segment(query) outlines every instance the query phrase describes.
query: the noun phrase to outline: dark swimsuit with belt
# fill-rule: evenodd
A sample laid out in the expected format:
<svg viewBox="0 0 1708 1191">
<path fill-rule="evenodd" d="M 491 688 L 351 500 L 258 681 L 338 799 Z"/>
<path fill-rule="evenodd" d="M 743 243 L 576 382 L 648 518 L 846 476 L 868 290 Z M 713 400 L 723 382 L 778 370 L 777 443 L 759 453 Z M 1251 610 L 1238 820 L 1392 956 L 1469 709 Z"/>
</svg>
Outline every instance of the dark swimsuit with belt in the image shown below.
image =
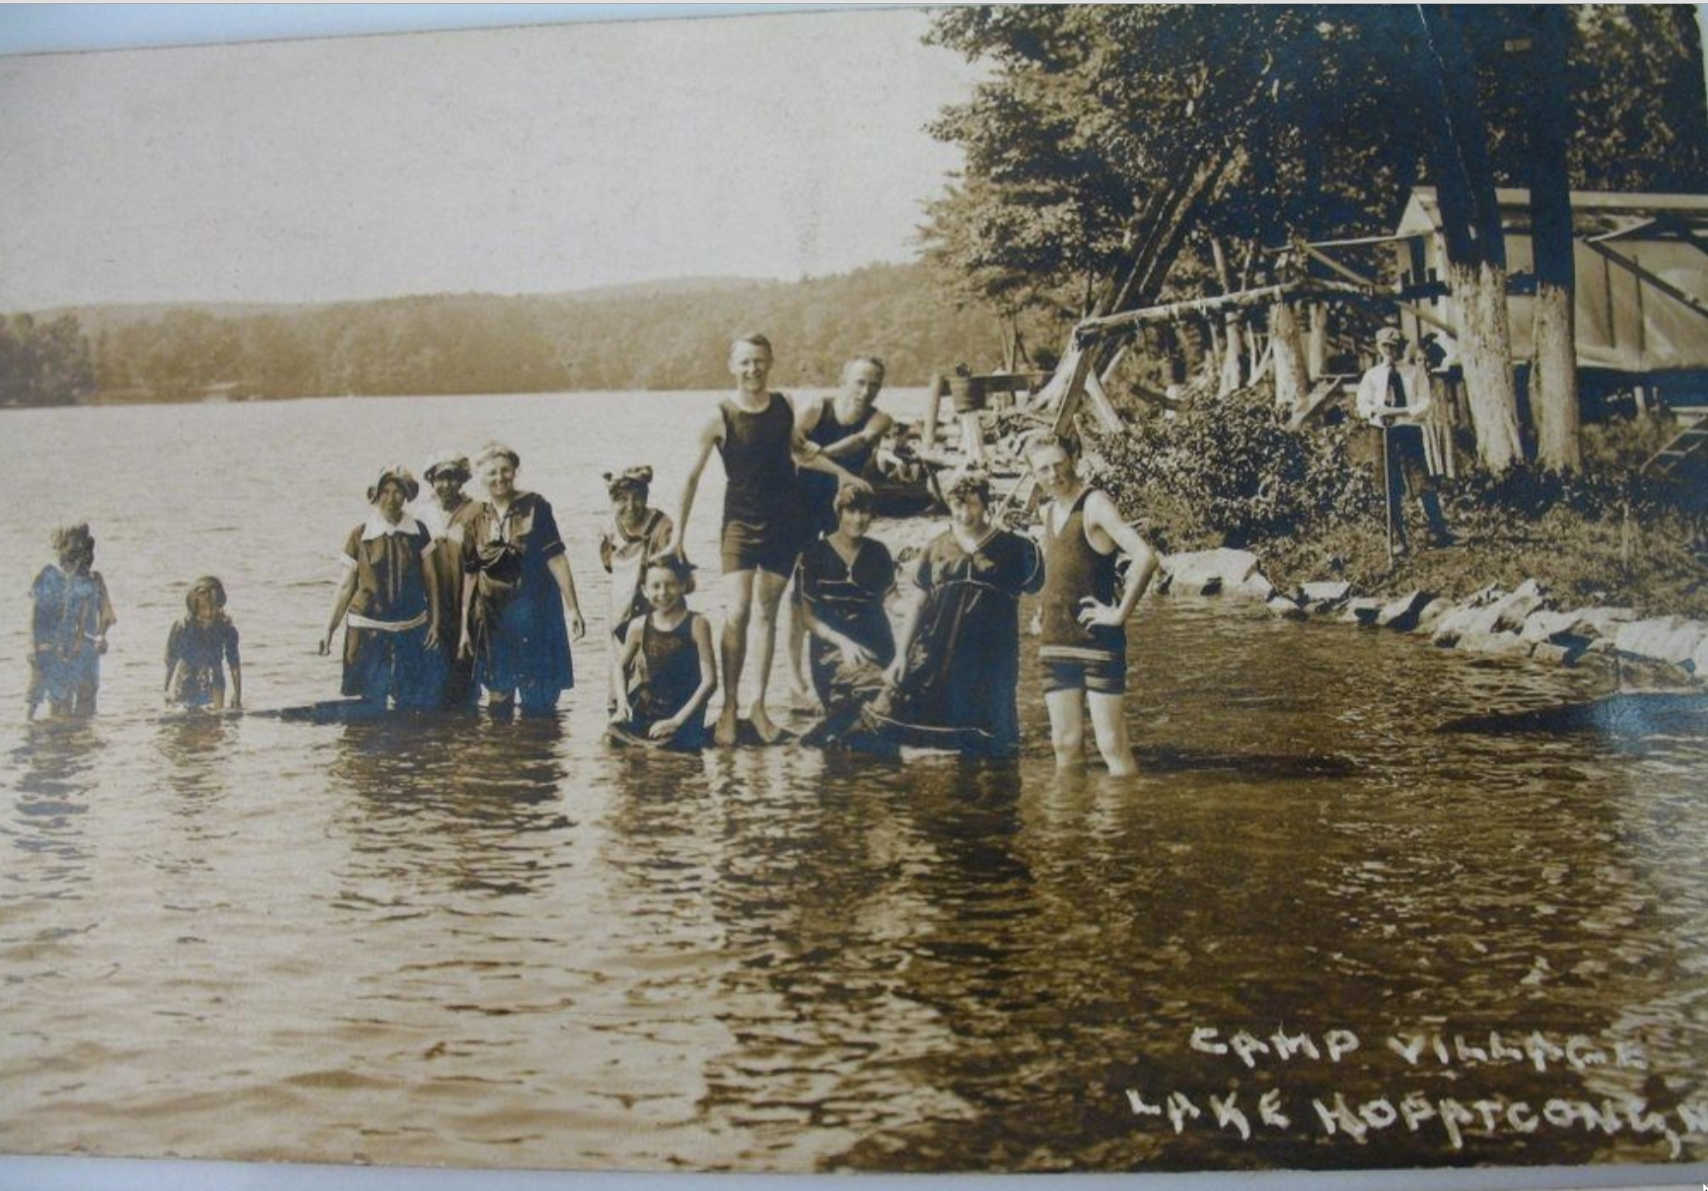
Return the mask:
<svg viewBox="0 0 1708 1191">
<path fill-rule="evenodd" d="M 1059 533 L 1053 527 L 1053 518 L 1047 515 L 1043 519 L 1045 581 L 1041 597 L 1042 627 L 1039 658 L 1045 669 L 1045 691 L 1087 689 L 1108 695 L 1125 692 L 1126 636 L 1124 627 L 1085 627 L 1077 620 L 1082 600 L 1089 596 L 1106 605 L 1117 601 L 1116 554 L 1101 554 L 1086 537 L 1083 507 L 1093 489 L 1086 488 L 1073 503 Z"/>
<path fill-rule="evenodd" d="M 801 538 L 797 474 L 792 452 L 794 417 L 788 400 L 774 391 L 765 409 L 757 413 L 743 411 L 727 398 L 719 404 L 725 432 L 719 447 L 726 473 L 721 552 L 724 573 L 762 569 L 787 577 L 792 570 Z"/>
</svg>

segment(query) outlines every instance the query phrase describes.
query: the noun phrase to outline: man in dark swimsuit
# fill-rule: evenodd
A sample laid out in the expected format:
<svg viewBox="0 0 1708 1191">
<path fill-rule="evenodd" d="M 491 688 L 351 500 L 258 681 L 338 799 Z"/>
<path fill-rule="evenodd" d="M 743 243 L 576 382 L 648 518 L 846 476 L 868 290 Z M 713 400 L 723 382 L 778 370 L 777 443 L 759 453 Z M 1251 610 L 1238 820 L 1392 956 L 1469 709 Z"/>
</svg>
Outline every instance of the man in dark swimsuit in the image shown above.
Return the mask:
<svg viewBox="0 0 1708 1191">
<path fill-rule="evenodd" d="M 884 362 L 873 355 L 851 358 L 844 366 L 841 389 L 835 394 L 803 403 L 797 415 L 797 428 L 807 441 L 818 446 L 824 457 L 833 459 L 855 477 L 863 474 L 879 444 L 894 425 L 893 419 L 874 405 L 886 379 Z M 835 502 L 840 485 L 833 476 L 811 472 L 801 475 L 802 496 L 809 522 L 803 548 L 818 536 L 833 534 L 839 525 Z M 799 592 L 790 604 L 789 653 L 791 695 L 797 707 L 812 707 L 816 701 L 804 654 L 806 626 L 797 603 Z"/>
<path fill-rule="evenodd" d="M 1137 773 L 1124 716 L 1126 661 L 1125 623 L 1158 567 L 1157 556 L 1105 493 L 1084 484 L 1077 474 L 1071 440 L 1047 434 L 1032 440 L 1026 451 L 1027 462 L 1048 502 L 1041 511 L 1046 580 L 1042 594 L 1042 635 L 1039 653 L 1058 769 L 1083 766 L 1084 719 L 1081 691 L 1089 707 L 1097 746 L 1113 777 Z M 1117 601 L 1115 556 L 1118 549 L 1130 559 L 1125 584 Z"/>
<path fill-rule="evenodd" d="M 821 472 L 867 490 L 870 486 L 825 457 L 799 433 L 789 398 L 766 387 L 773 358 L 770 342 L 760 334 L 736 339 L 728 363 L 738 388 L 701 427 L 698 454 L 684 487 L 668 553 L 680 553 L 701 474 L 715 447 L 723 459 L 727 478 L 721 544 L 729 611 L 720 639 L 725 702 L 713 735 L 719 746 L 736 743 L 739 685 L 745 662 L 750 619 L 757 620 L 756 693 L 748 715 L 760 739 L 770 742 L 782 735 L 764 707 L 774 648 L 777 610 L 803 540 L 796 467 Z"/>
</svg>

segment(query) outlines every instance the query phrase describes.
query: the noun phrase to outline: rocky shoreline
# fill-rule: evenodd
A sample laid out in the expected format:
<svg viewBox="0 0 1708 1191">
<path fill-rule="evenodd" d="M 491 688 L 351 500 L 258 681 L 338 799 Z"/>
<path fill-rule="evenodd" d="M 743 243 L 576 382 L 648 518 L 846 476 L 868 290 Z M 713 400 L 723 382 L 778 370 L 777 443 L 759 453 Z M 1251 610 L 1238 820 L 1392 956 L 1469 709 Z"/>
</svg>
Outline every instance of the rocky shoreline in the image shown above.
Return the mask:
<svg viewBox="0 0 1708 1191">
<path fill-rule="evenodd" d="M 1291 619 L 1330 617 L 1360 626 L 1404 632 L 1427 638 L 1436 646 L 1489 657 L 1528 658 L 1557 665 L 1601 664 L 1619 666 L 1627 676 L 1648 687 L 1690 687 L 1708 682 L 1708 623 L 1674 616 L 1646 617 L 1637 608 L 1603 605 L 1564 608 L 1536 579 L 1527 579 L 1509 591 L 1490 585 L 1460 600 L 1417 589 L 1398 594 L 1359 593 L 1345 581 L 1308 582 L 1292 590 L 1278 589 L 1261 571 L 1258 557 L 1249 551 L 1225 548 L 1165 556 L 1155 590 L 1186 596 L 1217 596 L 1262 602 L 1275 615 Z"/>
</svg>

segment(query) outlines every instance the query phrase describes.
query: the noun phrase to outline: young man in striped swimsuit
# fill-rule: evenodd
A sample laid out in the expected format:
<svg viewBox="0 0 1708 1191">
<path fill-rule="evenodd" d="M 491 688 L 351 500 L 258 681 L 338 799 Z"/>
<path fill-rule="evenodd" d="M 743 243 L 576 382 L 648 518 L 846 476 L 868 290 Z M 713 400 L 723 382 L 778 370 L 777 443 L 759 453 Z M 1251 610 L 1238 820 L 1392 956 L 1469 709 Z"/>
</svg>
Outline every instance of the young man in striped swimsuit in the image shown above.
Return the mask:
<svg viewBox="0 0 1708 1191">
<path fill-rule="evenodd" d="M 1031 440 L 1025 458 L 1048 502 L 1041 511 L 1046 579 L 1042 593 L 1042 636 L 1039 653 L 1058 769 L 1084 765 L 1084 706 L 1088 703 L 1097 746 L 1112 776 L 1127 776 L 1138 772 L 1125 724 L 1124 699 L 1127 666 L 1125 623 L 1158 567 L 1157 556 L 1132 525 L 1124 521 L 1110 496 L 1083 483 L 1077 472 L 1073 440 L 1047 434 Z M 1125 581 L 1117 599 L 1116 551 L 1130 559 Z"/>
</svg>

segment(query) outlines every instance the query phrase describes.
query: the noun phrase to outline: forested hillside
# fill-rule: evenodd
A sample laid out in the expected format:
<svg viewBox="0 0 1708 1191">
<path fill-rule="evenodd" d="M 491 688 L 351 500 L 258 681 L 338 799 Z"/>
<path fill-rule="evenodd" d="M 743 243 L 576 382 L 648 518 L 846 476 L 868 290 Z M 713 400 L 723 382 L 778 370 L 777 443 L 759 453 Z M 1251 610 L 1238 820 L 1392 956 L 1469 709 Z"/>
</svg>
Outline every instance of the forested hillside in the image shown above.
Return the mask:
<svg viewBox="0 0 1708 1191">
<path fill-rule="evenodd" d="M 701 280 L 549 296 L 437 295 L 295 308 L 181 307 L 140 311 L 106 307 L 55 313 L 34 358 L 60 353 L 75 365 L 38 366 L 28 380 L 0 356 L 0 405 L 46 404 L 95 399 L 184 399 L 218 391 L 238 396 L 284 397 L 325 394 L 427 394 L 709 388 L 727 383 L 724 362 L 732 335 L 762 329 L 777 345 L 780 384 L 829 384 L 850 355 L 874 353 L 887 359 L 893 384 L 920 384 L 932 371 L 964 360 L 988 367 L 1000 353 L 1000 326 L 991 315 L 956 308 L 920 265 L 874 265 L 849 274 L 790 283 Z"/>
</svg>

